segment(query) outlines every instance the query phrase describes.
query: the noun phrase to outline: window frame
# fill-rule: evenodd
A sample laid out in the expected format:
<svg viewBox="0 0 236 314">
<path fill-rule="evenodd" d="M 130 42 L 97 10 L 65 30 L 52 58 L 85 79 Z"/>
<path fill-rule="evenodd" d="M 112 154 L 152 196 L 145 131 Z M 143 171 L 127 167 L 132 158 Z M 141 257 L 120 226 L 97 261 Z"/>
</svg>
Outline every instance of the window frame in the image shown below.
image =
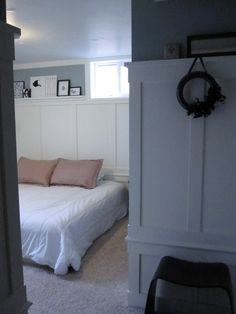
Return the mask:
<svg viewBox="0 0 236 314">
<path fill-rule="evenodd" d="M 120 59 L 115 59 L 99 60 L 95 60 L 90 62 L 90 98 L 93 99 L 104 99 L 125 98 L 129 98 L 129 93 L 127 94 L 121 93 L 121 68 L 126 65 L 125 64 L 126 62 L 130 62 L 132 60 L 129 58 L 124 58 Z M 117 68 L 117 95 L 113 96 L 97 96 L 96 89 L 96 67 L 101 66 L 109 66 L 114 64 Z"/>
</svg>

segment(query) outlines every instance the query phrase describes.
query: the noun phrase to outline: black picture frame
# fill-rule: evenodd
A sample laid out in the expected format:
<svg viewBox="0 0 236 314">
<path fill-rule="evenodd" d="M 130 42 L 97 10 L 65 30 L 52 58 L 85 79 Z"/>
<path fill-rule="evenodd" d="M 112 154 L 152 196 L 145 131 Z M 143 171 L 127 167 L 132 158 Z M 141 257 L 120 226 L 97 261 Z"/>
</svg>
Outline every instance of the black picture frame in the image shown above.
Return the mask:
<svg viewBox="0 0 236 314">
<path fill-rule="evenodd" d="M 58 80 L 57 83 L 57 96 L 69 96 L 70 82 L 70 80 Z"/>
<path fill-rule="evenodd" d="M 31 89 L 23 89 L 23 98 L 31 98 Z"/>
<path fill-rule="evenodd" d="M 70 90 L 69 95 L 72 96 L 80 96 L 81 94 L 81 86 L 78 86 L 74 87 L 70 87 Z"/>
<path fill-rule="evenodd" d="M 195 35 L 187 37 L 187 57 L 196 57 L 215 56 L 219 56 L 236 55 L 236 32 L 230 32 L 228 33 L 207 34 L 201 35 Z"/>
<path fill-rule="evenodd" d="M 23 98 L 23 91 L 25 88 L 25 82 L 23 81 L 15 81 L 13 82 L 14 96 L 16 98 Z"/>
</svg>

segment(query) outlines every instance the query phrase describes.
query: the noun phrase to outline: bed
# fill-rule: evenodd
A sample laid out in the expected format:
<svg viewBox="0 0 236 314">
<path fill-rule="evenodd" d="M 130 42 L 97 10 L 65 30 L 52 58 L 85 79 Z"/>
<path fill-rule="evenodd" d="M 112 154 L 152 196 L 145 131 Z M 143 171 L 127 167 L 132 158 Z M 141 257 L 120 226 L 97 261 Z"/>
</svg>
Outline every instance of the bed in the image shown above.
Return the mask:
<svg viewBox="0 0 236 314">
<path fill-rule="evenodd" d="M 128 202 L 128 194 L 127 189 L 123 184 L 111 181 L 100 180 L 96 188 L 88 189 L 76 186 L 48 186 L 48 187 L 32 184 L 19 184 L 20 219 L 21 223 L 22 248 L 23 258 L 28 259 L 42 265 L 47 265 L 54 269 L 54 273 L 60 275 L 67 274 L 69 266 L 78 272 L 82 258 L 88 248 L 93 242 L 98 237 L 111 227 L 115 221 L 120 219 L 127 214 Z"/>
</svg>

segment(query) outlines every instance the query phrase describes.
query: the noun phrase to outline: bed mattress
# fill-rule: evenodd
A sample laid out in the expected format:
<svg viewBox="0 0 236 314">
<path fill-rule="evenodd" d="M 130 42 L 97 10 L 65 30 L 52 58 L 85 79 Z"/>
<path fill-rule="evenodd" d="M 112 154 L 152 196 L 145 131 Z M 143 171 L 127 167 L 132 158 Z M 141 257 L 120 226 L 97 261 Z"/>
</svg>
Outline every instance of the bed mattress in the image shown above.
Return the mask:
<svg viewBox="0 0 236 314">
<path fill-rule="evenodd" d="M 19 184 L 20 219 L 21 223 L 22 249 L 23 257 L 31 260 L 42 265 L 47 265 L 54 269 L 55 274 L 63 275 L 67 273 L 68 267 L 72 266 L 74 270 L 78 271 L 80 267 L 82 257 L 95 239 L 111 227 L 115 221 L 122 218 L 127 214 L 128 204 L 128 192 L 126 187 L 120 183 L 109 181 L 100 181 L 97 187 L 90 190 L 78 187 L 66 186 L 56 186 L 44 187 L 36 185 L 24 184 Z"/>
</svg>

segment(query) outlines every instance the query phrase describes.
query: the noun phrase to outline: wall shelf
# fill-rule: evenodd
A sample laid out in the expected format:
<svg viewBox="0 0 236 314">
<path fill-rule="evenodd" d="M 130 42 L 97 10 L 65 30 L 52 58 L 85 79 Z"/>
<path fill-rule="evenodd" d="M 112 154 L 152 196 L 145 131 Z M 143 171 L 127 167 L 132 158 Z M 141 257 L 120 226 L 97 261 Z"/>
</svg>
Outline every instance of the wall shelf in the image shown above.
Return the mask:
<svg viewBox="0 0 236 314">
<path fill-rule="evenodd" d="M 53 97 L 33 98 L 15 98 L 15 104 L 16 106 L 21 105 L 29 105 L 34 104 L 36 103 L 41 105 L 46 104 L 69 104 L 67 103 L 74 104 L 120 104 L 124 103 L 128 104 L 129 102 L 129 98 L 108 98 L 104 99 L 100 98 L 92 99 L 82 95 L 83 96 L 61 96 Z"/>
</svg>

